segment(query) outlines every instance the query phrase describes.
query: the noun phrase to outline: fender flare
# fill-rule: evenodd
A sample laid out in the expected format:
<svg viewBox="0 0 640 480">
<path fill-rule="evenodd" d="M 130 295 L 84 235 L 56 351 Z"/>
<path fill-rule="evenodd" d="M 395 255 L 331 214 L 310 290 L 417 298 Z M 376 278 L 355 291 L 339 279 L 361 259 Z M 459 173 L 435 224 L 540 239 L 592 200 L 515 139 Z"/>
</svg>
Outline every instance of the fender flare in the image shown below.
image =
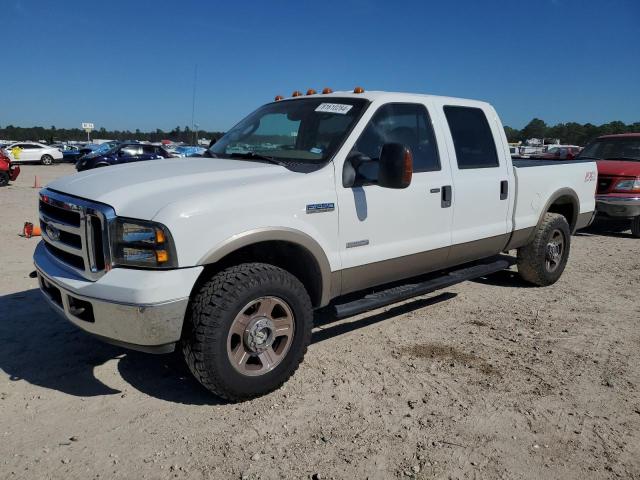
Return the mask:
<svg viewBox="0 0 640 480">
<path fill-rule="evenodd" d="M 573 209 L 573 215 L 569 222 L 571 232 L 573 235 L 576 225 L 578 216 L 580 212 L 580 203 L 578 195 L 572 188 L 565 187 L 558 190 L 552 194 L 541 211 L 539 218 L 531 238 L 537 229 L 539 228 L 543 221 L 545 215 L 553 203 L 562 197 L 566 197 L 570 198 Z"/>
<path fill-rule="evenodd" d="M 286 227 L 264 227 L 243 232 L 235 235 L 219 243 L 198 260 L 197 265 L 207 265 L 215 263 L 233 252 L 250 245 L 270 241 L 283 241 L 297 245 L 307 250 L 317 263 L 321 276 L 321 284 L 322 288 L 320 306 L 329 304 L 333 291 L 340 286 L 332 282 L 332 274 L 330 264 L 324 250 L 316 240 L 302 231 Z"/>
</svg>

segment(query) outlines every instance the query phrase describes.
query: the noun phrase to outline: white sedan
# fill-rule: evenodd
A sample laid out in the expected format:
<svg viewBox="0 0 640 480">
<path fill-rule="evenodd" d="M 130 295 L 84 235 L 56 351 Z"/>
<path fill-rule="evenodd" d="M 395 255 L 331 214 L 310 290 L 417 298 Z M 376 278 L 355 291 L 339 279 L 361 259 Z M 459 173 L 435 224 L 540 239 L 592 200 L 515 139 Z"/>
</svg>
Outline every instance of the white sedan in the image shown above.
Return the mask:
<svg viewBox="0 0 640 480">
<path fill-rule="evenodd" d="M 12 163 L 18 163 L 39 162 L 45 165 L 50 165 L 59 160 L 63 160 L 63 154 L 57 148 L 39 143 L 33 142 L 17 142 L 3 147 L 3 148 L 11 159 Z"/>
</svg>

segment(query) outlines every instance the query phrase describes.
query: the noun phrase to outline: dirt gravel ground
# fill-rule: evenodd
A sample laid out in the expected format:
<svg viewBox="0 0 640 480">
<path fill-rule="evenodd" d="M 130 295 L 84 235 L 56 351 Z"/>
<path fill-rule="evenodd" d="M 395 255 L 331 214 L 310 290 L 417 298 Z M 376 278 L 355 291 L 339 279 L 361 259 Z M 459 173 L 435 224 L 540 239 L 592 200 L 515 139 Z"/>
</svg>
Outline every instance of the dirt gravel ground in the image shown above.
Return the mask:
<svg viewBox="0 0 640 480">
<path fill-rule="evenodd" d="M 34 280 L 29 278 L 32 252 L 38 240 L 17 237 L 24 221 L 37 219 L 34 174 L 44 182 L 73 171 L 71 165 L 25 166 L 18 181 L 0 192 L 0 479 L 170 478 L 189 479 L 367 478 L 374 479 L 403 478 L 563 479 L 640 478 L 640 242 L 624 232 L 591 231 L 574 236 L 569 264 L 559 283 L 547 288 L 529 288 L 512 272 L 503 272 L 408 302 L 337 322 L 321 317 L 304 364 L 283 388 L 265 397 L 241 404 L 227 404 L 207 393 L 189 374 L 177 355 L 151 356 L 104 344 L 59 319 L 41 299 Z"/>
</svg>

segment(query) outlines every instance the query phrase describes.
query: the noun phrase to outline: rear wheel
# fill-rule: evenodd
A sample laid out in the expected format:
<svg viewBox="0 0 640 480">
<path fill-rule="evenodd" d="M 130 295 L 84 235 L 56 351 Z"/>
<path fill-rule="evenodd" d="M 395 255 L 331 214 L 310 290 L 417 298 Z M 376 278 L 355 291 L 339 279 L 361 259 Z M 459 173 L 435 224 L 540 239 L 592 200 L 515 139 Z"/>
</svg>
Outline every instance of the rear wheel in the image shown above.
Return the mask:
<svg viewBox="0 0 640 480">
<path fill-rule="evenodd" d="M 3 171 L 1 172 L 0 173 L 0 187 L 2 187 L 8 185 L 10 179 L 9 174 Z"/>
<path fill-rule="evenodd" d="M 44 155 L 41 157 L 41 161 L 42 165 L 52 165 L 53 163 L 53 157 L 50 155 Z"/>
<path fill-rule="evenodd" d="M 259 263 L 248 263 L 228 268 L 215 275 L 203 284 L 192 299 L 183 334 L 183 354 L 192 373 L 205 387 L 217 395 L 232 401 L 239 401 L 268 393 L 280 387 L 295 371 L 303 358 L 310 340 L 313 317 L 310 299 L 304 287 L 298 279 L 286 271 L 271 265 Z"/>
<path fill-rule="evenodd" d="M 640 216 L 637 216 L 632 219 L 631 224 L 631 232 L 633 237 L 640 238 Z"/>
<path fill-rule="evenodd" d="M 570 228 L 564 216 L 552 213 L 547 213 L 535 234 L 533 241 L 518 250 L 517 259 L 518 270 L 521 277 L 525 280 L 539 286 L 546 286 L 555 283 L 563 273 L 567 262 L 570 250 Z"/>
</svg>

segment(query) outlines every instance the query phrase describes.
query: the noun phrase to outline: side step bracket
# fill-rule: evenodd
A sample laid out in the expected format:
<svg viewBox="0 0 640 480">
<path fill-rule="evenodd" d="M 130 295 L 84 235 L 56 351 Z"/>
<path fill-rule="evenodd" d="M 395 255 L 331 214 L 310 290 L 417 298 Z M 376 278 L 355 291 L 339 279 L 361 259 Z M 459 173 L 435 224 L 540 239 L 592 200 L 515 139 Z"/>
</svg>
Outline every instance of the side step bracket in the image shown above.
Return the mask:
<svg viewBox="0 0 640 480">
<path fill-rule="evenodd" d="M 416 283 L 409 283 L 396 286 L 377 292 L 369 294 L 361 298 L 341 304 L 334 305 L 334 314 L 337 319 L 351 316 L 414 297 L 427 294 L 440 289 L 507 269 L 515 263 L 515 258 L 507 256 L 498 256 L 482 263 L 477 263 L 453 270 L 431 279 Z"/>
</svg>

